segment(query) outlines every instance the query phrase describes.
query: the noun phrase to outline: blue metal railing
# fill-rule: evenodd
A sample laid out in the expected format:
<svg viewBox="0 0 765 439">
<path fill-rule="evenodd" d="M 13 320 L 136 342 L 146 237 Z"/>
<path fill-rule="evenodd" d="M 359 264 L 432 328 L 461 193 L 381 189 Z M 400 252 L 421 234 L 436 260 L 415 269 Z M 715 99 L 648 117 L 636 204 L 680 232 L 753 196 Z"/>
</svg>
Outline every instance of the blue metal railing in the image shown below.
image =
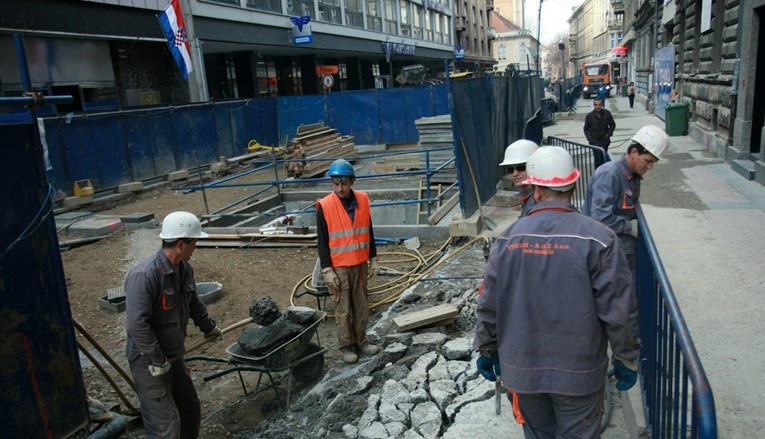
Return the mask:
<svg viewBox="0 0 765 439">
<path fill-rule="evenodd" d="M 595 164 L 597 160 L 596 157 L 603 157 L 605 152 L 601 147 L 582 144 L 551 136 L 548 136 L 545 144 L 553 146 L 560 146 L 567 150 L 573 158 L 575 167 L 580 171 L 581 175 L 576 188 L 572 197 L 572 203 L 577 209 L 581 210 L 583 205 L 588 183 L 590 178 L 594 173 L 596 168 Z M 604 161 L 611 161 L 610 156 L 606 155 Z"/>
<path fill-rule="evenodd" d="M 691 438 L 710 439 L 717 438 L 716 413 L 713 394 L 649 230 L 642 209 L 638 206 L 637 214 L 640 226 L 638 243 L 636 287 L 640 314 L 640 333 L 642 341 L 640 372 L 644 411 L 651 438 Z"/>
</svg>

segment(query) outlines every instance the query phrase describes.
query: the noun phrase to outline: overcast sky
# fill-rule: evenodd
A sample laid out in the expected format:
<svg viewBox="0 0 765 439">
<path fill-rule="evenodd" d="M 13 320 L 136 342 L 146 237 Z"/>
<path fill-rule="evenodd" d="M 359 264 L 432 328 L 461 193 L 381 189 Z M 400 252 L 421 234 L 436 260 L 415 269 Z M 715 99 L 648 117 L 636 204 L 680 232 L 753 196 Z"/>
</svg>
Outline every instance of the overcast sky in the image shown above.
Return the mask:
<svg viewBox="0 0 765 439">
<path fill-rule="evenodd" d="M 540 39 L 542 44 L 548 44 L 553 42 L 557 42 L 557 37 L 561 34 L 568 35 L 568 25 L 567 20 L 572 16 L 572 7 L 579 7 L 583 2 L 583 0 L 543 0 L 542 6 Z M 525 5 L 526 27 L 533 32 L 535 38 L 537 34 L 537 24 L 539 8 L 539 0 L 528 0 Z M 563 41 L 567 44 L 568 38 Z"/>
</svg>

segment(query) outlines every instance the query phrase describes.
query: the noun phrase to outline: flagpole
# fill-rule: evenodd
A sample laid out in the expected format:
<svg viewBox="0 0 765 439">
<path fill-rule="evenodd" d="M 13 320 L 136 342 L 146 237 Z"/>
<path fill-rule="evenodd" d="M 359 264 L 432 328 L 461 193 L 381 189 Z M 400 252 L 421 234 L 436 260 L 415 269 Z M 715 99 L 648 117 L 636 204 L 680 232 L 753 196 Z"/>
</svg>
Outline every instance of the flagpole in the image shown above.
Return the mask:
<svg viewBox="0 0 765 439">
<path fill-rule="evenodd" d="M 187 37 L 190 43 L 197 42 L 196 56 L 191 57 L 191 61 L 194 69 L 193 75 L 189 76 L 188 86 L 191 102 L 203 102 L 207 100 L 206 84 L 205 77 L 203 70 L 203 59 L 201 49 L 198 43 L 198 39 L 195 32 L 195 26 L 193 18 L 193 13 L 190 0 L 179 0 L 181 4 L 181 9 L 186 27 Z"/>
</svg>

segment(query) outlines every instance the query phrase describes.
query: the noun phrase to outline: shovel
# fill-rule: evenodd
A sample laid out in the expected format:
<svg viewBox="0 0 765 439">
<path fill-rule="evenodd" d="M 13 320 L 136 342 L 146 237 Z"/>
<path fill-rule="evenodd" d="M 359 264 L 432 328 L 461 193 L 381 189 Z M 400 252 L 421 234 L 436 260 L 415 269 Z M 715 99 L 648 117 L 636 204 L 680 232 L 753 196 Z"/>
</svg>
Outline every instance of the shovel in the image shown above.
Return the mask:
<svg viewBox="0 0 765 439">
<path fill-rule="evenodd" d="M 419 237 L 415 237 L 407 239 L 403 242 L 405 246 L 405 248 L 406 248 L 415 252 L 419 256 L 422 261 L 425 261 L 425 259 L 419 251 L 420 243 Z"/>
</svg>

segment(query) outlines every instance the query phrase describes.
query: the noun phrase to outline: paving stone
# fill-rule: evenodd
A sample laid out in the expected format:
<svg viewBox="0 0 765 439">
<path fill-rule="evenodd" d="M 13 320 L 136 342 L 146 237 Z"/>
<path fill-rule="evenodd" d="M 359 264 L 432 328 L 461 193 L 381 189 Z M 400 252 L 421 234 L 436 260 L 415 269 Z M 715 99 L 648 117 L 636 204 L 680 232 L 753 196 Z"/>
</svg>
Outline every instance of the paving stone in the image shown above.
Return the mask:
<svg viewBox="0 0 765 439">
<path fill-rule="evenodd" d="M 141 223 L 153 220 L 156 216 L 152 213 L 140 212 L 133 213 L 119 216 L 120 221 L 124 223 L 129 224 Z"/>
<path fill-rule="evenodd" d="M 420 388 L 410 392 L 409 397 L 410 402 L 416 405 L 424 402 L 431 401 L 428 392 L 424 389 Z"/>
<path fill-rule="evenodd" d="M 442 422 L 441 412 L 436 404 L 432 401 L 428 401 L 417 405 L 412 411 L 410 416 L 412 426 L 423 438 L 430 439 L 434 439 L 440 437 L 440 430 Z"/>
<path fill-rule="evenodd" d="M 495 390 L 494 384 L 482 378 L 479 380 L 472 380 L 467 386 L 467 391 L 461 395 L 457 396 L 446 408 L 445 413 L 448 419 L 453 420 L 456 413 L 464 406 L 470 403 L 487 399 L 494 396 Z"/>
<path fill-rule="evenodd" d="M 410 401 L 410 393 L 402 383 L 393 380 L 389 380 L 384 383 L 381 395 L 381 400 L 393 404 L 405 403 Z"/>
<path fill-rule="evenodd" d="M 401 422 L 392 422 L 387 424 L 386 422 L 385 427 L 390 438 L 399 438 L 403 437 L 404 432 L 408 430 L 405 424 Z"/>
<path fill-rule="evenodd" d="M 358 394 L 366 392 L 370 387 L 375 377 L 369 376 L 364 376 L 356 379 L 356 386 L 353 393 Z"/>
<path fill-rule="evenodd" d="M 464 374 L 470 365 L 470 361 L 464 361 L 454 360 L 447 362 L 447 369 L 450 379 L 457 380 L 460 376 Z"/>
<path fill-rule="evenodd" d="M 433 381 L 429 382 L 429 392 L 432 399 L 438 406 L 440 410 L 444 411 L 458 393 L 457 385 L 454 381 L 446 379 L 444 380 Z"/>
<path fill-rule="evenodd" d="M 430 382 L 450 379 L 447 369 L 447 361 L 444 357 L 439 355 L 436 363 L 429 369 L 428 374 L 428 381 Z"/>
<path fill-rule="evenodd" d="M 165 176 L 165 180 L 168 181 L 176 181 L 181 180 L 188 179 L 189 175 L 189 174 L 188 170 L 181 170 L 179 171 L 171 172 Z"/>
<path fill-rule="evenodd" d="M 387 424 L 391 422 L 405 422 L 407 418 L 406 414 L 397 409 L 397 408 L 394 404 L 383 401 L 380 405 L 378 412 L 379 418 L 382 423 Z"/>
<path fill-rule="evenodd" d="M 345 424 L 342 429 L 344 434 L 347 439 L 357 439 L 358 435 L 358 428 L 350 424 Z"/>
<path fill-rule="evenodd" d="M 438 332 L 429 332 L 415 335 L 412 341 L 412 347 L 424 346 L 431 350 L 435 350 L 441 347 L 445 343 L 448 338 L 448 335 Z"/>
<path fill-rule="evenodd" d="M 465 337 L 460 337 L 446 342 L 442 348 L 443 354 L 448 360 L 469 360 L 473 351 L 471 340 Z"/>
<path fill-rule="evenodd" d="M 93 202 L 93 196 L 82 196 L 80 197 L 76 196 L 73 197 L 67 197 L 60 201 L 61 205 L 64 207 L 77 207 L 89 204 Z"/>
<path fill-rule="evenodd" d="M 109 235 L 124 228 L 124 224 L 118 218 L 102 218 L 96 217 L 74 223 L 68 228 L 68 232 L 71 234 L 84 237 L 96 237 Z"/>
<path fill-rule="evenodd" d="M 412 367 L 410 372 L 407 377 L 402 383 L 408 390 L 413 391 L 419 387 L 423 383 L 427 382 L 428 370 L 437 360 L 437 354 L 434 352 L 429 352 L 416 360 Z"/>
<path fill-rule="evenodd" d="M 358 425 L 359 430 L 361 431 L 369 426 L 378 419 L 378 413 L 377 408 L 379 404 L 380 399 L 379 395 L 371 394 L 367 400 L 367 408 L 364 412 L 359 420 Z"/>
<path fill-rule="evenodd" d="M 144 187 L 143 182 L 131 182 L 129 183 L 121 184 L 117 186 L 116 191 L 118 193 L 138 192 L 143 191 Z"/>
<path fill-rule="evenodd" d="M 407 430 L 404 434 L 403 439 L 424 439 L 421 435 L 414 430 L 410 429 L 411 430 Z"/>
<path fill-rule="evenodd" d="M 385 427 L 381 422 L 376 421 L 364 428 L 359 430 L 359 438 L 366 439 L 388 439 L 388 433 Z"/>
</svg>

